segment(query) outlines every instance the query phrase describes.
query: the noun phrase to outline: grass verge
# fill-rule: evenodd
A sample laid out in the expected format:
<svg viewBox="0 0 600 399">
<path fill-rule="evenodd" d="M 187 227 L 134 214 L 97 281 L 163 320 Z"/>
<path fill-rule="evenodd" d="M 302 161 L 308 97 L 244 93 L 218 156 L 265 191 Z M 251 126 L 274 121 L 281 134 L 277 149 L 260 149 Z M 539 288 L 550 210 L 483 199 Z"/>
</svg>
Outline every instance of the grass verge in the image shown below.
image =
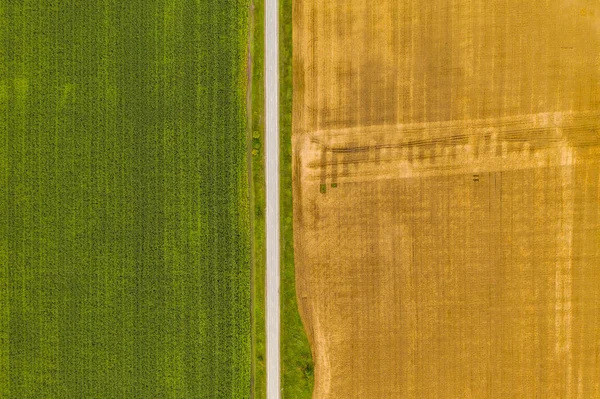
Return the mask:
<svg viewBox="0 0 600 399">
<path fill-rule="evenodd" d="M 265 212 L 266 208 L 265 189 L 264 119 L 264 0 L 251 0 L 250 5 L 251 40 L 250 44 L 251 64 L 251 114 L 250 118 L 251 134 L 252 201 L 253 217 L 253 291 L 252 299 L 253 323 L 253 365 L 252 369 L 253 393 L 254 398 L 260 399 L 266 397 L 266 358 L 265 291 L 266 255 L 265 232 Z"/>
<path fill-rule="evenodd" d="M 313 364 L 311 350 L 300 318 L 296 296 L 293 243 L 293 212 L 292 189 L 292 150 L 291 146 L 292 124 L 292 0 L 280 0 L 280 140 L 280 152 L 281 174 L 280 179 L 281 195 L 280 199 L 281 223 L 281 323 L 282 389 L 284 398 L 297 399 L 310 398 L 312 394 L 313 382 Z"/>
</svg>

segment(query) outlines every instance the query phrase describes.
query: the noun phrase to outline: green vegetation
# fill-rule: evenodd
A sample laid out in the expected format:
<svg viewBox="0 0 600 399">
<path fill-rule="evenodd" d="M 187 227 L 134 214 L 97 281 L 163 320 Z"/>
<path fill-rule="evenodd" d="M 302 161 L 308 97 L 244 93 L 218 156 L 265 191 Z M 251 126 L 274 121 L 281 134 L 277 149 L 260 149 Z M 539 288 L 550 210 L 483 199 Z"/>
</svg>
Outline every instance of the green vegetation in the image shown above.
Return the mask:
<svg viewBox="0 0 600 399">
<path fill-rule="evenodd" d="M 4 1 L 0 1 L 0 246 L 0 392 L 1 398 L 249 398 L 251 373 L 250 265 L 251 245 L 246 113 L 248 3 L 240 0 Z"/>
<path fill-rule="evenodd" d="M 281 334 L 282 376 L 283 397 L 293 399 L 311 398 L 313 385 L 313 365 L 310 347 L 299 314 L 295 289 L 295 275 L 294 266 L 292 213 L 292 162 L 291 145 L 292 123 L 292 0 L 280 0 L 280 112 L 281 146 L 280 150 L 281 174 L 280 180 L 281 192 L 280 204 L 281 220 L 281 316 L 282 330 Z"/>
<path fill-rule="evenodd" d="M 264 0 L 251 0 L 251 56 L 252 60 L 251 107 L 252 166 L 253 232 L 253 299 L 252 303 L 253 311 L 253 389 L 254 397 L 258 399 L 266 398 L 266 365 L 265 310 L 265 274 L 266 270 L 265 217 L 266 202 L 265 193 L 264 114 Z"/>
</svg>

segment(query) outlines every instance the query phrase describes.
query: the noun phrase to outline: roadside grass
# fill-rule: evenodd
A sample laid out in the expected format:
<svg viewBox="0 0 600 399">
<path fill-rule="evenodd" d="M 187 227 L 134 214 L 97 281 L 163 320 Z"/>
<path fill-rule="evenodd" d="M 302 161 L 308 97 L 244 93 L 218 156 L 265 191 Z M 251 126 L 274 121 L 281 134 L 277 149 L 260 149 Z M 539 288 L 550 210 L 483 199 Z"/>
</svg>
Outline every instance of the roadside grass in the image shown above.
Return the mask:
<svg viewBox="0 0 600 399">
<path fill-rule="evenodd" d="M 265 290 L 266 256 L 265 229 L 265 212 L 266 208 L 265 189 L 264 116 L 264 0 L 251 0 L 251 63 L 252 67 L 251 118 L 251 147 L 253 226 L 253 298 L 252 302 L 253 322 L 253 388 L 252 386 L 254 398 L 261 399 L 266 397 L 266 359 Z"/>
<path fill-rule="evenodd" d="M 313 364 L 311 351 L 299 313 L 296 296 L 293 245 L 293 211 L 292 188 L 292 151 L 291 146 L 292 122 L 292 0 L 280 0 L 280 143 L 280 160 L 281 174 L 280 178 L 281 196 L 280 200 L 281 224 L 281 319 L 282 393 L 284 398 L 297 399 L 311 398 L 313 387 Z"/>
</svg>

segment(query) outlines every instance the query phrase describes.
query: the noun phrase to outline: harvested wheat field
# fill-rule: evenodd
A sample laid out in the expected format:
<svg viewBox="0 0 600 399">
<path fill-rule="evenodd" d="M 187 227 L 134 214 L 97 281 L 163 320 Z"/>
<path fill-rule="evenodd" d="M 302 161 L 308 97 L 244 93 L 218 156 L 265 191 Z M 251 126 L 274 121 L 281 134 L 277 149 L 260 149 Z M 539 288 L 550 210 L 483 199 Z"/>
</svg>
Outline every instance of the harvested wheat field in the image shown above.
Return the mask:
<svg viewBox="0 0 600 399">
<path fill-rule="evenodd" d="M 294 227 L 297 296 L 315 360 L 315 398 L 600 398 L 600 5 L 597 1 L 437 0 L 430 1 L 296 0 L 294 11 Z"/>
</svg>

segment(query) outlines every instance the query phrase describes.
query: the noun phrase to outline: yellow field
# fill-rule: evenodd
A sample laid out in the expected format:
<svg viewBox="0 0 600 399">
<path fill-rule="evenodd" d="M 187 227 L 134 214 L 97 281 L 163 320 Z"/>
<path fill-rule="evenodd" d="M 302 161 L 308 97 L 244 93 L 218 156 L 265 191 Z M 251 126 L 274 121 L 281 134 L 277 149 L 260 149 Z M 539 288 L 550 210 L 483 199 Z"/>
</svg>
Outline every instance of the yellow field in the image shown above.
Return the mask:
<svg viewBox="0 0 600 399">
<path fill-rule="evenodd" d="M 600 398 L 600 5 L 597 1 L 471 0 L 422 1 L 398 0 L 296 0 L 294 11 L 294 217 L 296 278 L 300 310 L 312 347 L 315 364 L 315 398 Z"/>
</svg>

